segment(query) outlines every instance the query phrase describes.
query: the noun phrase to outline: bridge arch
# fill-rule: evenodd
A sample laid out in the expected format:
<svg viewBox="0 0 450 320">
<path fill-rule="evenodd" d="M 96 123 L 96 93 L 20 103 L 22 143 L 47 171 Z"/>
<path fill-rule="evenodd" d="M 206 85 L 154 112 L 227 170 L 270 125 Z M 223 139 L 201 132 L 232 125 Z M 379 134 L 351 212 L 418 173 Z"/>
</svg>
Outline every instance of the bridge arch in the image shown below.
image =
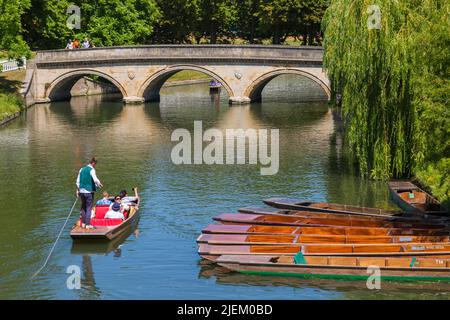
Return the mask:
<svg viewBox="0 0 450 320">
<path fill-rule="evenodd" d="M 288 69 L 284 68 L 271 71 L 264 74 L 255 79 L 247 88 L 244 95 L 249 98 L 251 102 L 261 101 L 262 92 L 265 86 L 272 80 L 278 76 L 286 74 L 293 74 L 302 76 L 310 79 L 320 85 L 323 90 L 329 99 L 331 98 L 331 90 L 324 75 L 324 79 L 323 79 L 307 71 L 299 69 Z"/>
<path fill-rule="evenodd" d="M 167 67 L 153 74 L 148 78 L 144 82 L 140 88 L 137 96 L 142 98 L 146 101 L 159 101 L 160 97 L 160 92 L 161 88 L 168 79 L 175 74 L 181 71 L 185 70 L 189 70 L 196 71 L 206 74 L 210 76 L 216 80 L 222 82 L 222 87 L 226 89 L 227 92 L 230 97 L 234 96 L 234 93 L 232 89 L 223 78 L 216 73 L 206 68 L 195 65 L 175 65 Z"/>
<path fill-rule="evenodd" d="M 49 86 L 45 88 L 46 90 L 45 94 L 47 99 L 51 101 L 63 100 L 67 100 L 71 98 L 70 90 L 75 84 L 78 80 L 85 76 L 94 75 L 98 76 L 107 80 L 115 86 L 119 90 L 123 97 L 127 97 L 127 93 L 123 86 L 115 78 L 108 74 L 94 69 L 79 69 L 74 71 L 70 71 L 62 74 L 52 81 Z"/>
</svg>

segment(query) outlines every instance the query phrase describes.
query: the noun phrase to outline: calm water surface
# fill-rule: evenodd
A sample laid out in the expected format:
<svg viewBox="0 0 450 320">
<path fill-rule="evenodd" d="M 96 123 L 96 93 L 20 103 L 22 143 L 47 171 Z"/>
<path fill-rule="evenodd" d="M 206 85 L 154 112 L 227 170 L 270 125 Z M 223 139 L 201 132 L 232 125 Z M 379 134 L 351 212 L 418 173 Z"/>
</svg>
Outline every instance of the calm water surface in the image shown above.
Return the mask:
<svg viewBox="0 0 450 320">
<path fill-rule="evenodd" d="M 212 222 L 212 217 L 223 212 L 233 212 L 242 206 L 260 205 L 263 198 L 279 196 L 371 206 L 390 207 L 385 184 L 360 179 L 347 167 L 340 148 L 341 142 L 332 114 L 324 102 L 300 102 L 306 97 L 313 101 L 323 95 L 315 85 L 300 86 L 298 79 L 284 77 L 273 81 L 265 91 L 264 103 L 248 106 L 228 107 L 227 98 L 211 99 L 205 85 L 165 88 L 160 103 L 131 106 L 99 97 L 75 98 L 70 101 L 34 106 L 20 119 L 0 130 L 0 298 L 51 299 L 305 299 L 448 298 L 449 284 L 416 284 L 384 282 L 380 291 L 369 291 L 363 282 L 327 280 L 306 280 L 276 277 L 245 276 L 206 264 L 198 258 L 195 240 L 202 228 Z M 46 269 L 34 279 L 29 278 L 43 263 L 74 201 L 74 184 L 78 169 L 92 154 L 99 158 L 97 172 L 107 191 L 114 193 L 125 187 L 129 190 L 135 185 L 140 188 L 142 197 L 141 216 L 137 230 L 127 238 L 107 244 L 78 245 L 72 243 L 67 226 Z M 261 176 L 258 165 L 223 166 L 193 165 L 176 166 L 169 160 L 173 144 L 169 138 L 175 128 L 193 129 L 193 120 L 203 120 L 203 128 L 280 128 L 280 169 L 276 176 Z M 82 289 L 68 290 L 66 268 L 75 264 L 82 269 Z M 69 224 L 76 220 L 76 212 Z"/>
</svg>

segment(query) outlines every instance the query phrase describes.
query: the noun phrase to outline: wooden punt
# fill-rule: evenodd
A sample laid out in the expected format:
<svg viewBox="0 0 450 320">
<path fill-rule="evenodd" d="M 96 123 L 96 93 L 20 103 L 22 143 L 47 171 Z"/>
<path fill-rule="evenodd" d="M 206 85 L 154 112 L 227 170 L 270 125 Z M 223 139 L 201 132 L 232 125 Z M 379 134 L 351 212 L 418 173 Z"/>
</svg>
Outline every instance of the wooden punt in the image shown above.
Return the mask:
<svg viewBox="0 0 450 320">
<path fill-rule="evenodd" d="M 263 244 L 271 245 L 276 244 L 317 244 L 321 243 L 352 244 L 364 244 L 417 243 L 431 243 L 450 242 L 450 236 L 365 236 L 355 235 L 351 236 L 339 235 L 262 235 L 246 235 L 202 234 L 197 239 L 197 243 L 220 244 L 218 245 L 226 244 L 237 245 L 248 244 L 252 245 Z"/>
<path fill-rule="evenodd" d="M 393 202 L 397 204 L 399 207 L 407 212 L 425 215 L 448 216 L 449 212 L 433 197 L 409 181 L 390 181 L 388 185 Z"/>
<path fill-rule="evenodd" d="M 290 244 L 252 245 L 248 244 L 244 245 L 227 245 L 199 244 L 198 252 L 201 257 L 214 262 L 220 255 L 294 255 L 301 251 L 303 254 L 322 256 L 326 255 L 341 256 L 354 256 L 358 255 L 371 256 L 378 256 L 382 255 L 391 256 L 412 256 L 435 255 L 446 255 L 450 254 L 450 243 L 418 243 L 396 244 L 295 244 Z"/>
<path fill-rule="evenodd" d="M 350 236 L 354 235 L 369 236 L 448 236 L 450 233 L 446 231 L 419 229 L 397 229 L 375 228 L 360 228 L 328 226 L 285 226 L 238 224 L 210 224 L 203 229 L 201 233 L 210 234 L 231 234 L 264 235 L 333 235 Z"/>
<path fill-rule="evenodd" d="M 417 281 L 421 280 L 430 281 L 441 280 L 450 281 L 450 256 L 430 257 L 364 257 L 360 256 L 350 257 L 338 257 L 328 256 L 318 257 L 306 256 L 300 263 L 296 264 L 292 256 L 270 256 L 265 255 L 255 256 L 229 255 L 223 255 L 217 259 L 217 263 L 221 266 L 231 270 L 246 274 L 278 276 L 294 276 L 306 278 L 314 277 L 331 278 L 360 279 L 367 280 L 370 275 L 374 273 L 369 270 L 375 266 L 379 268 L 381 279 L 390 280 Z"/>
<path fill-rule="evenodd" d="M 376 217 L 397 216 L 404 215 L 404 212 L 400 211 L 366 207 L 362 207 L 350 205 L 332 203 L 320 202 L 304 201 L 297 199 L 273 198 L 263 200 L 264 203 L 270 206 L 281 209 L 300 210 L 318 212 L 336 213 L 338 214 L 342 213 L 346 214 L 368 216 Z"/>
<path fill-rule="evenodd" d="M 450 220 L 440 217 L 436 217 L 436 219 L 423 219 L 422 217 L 414 216 L 409 217 L 407 216 L 382 216 L 384 217 L 358 216 L 349 214 L 339 213 L 318 212 L 306 211 L 269 208 L 252 208 L 251 207 L 238 209 L 239 213 L 247 214 L 266 215 L 272 216 L 291 217 L 317 218 L 322 219 L 337 219 L 351 221 L 360 221 L 361 223 L 365 223 L 365 221 L 378 221 L 374 223 L 381 222 L 379 221 L 398 223 L 405 223 L 409 224 L 414 223 L 418 224 L 419 223 L 425 226 L 439 224 L 444 225 L 448 224 Z"/>
<path fill-rule="evenodd" d="M 120 220 L 118 219 L 107 219 L 101 218 L 97 219 L 99 224 L 101 223 L 102 225 L 97 225 L 93 223 L 95 229 L 89 229 L 81 228 L 78 222 L 74 225 L 70 233 L 71 238 L 75 240 L 110 240 L 114 239 L 127 232 L 131 231 L 136 224 L 139 218 L 139 199 L 136 188 L 134 188 L 135 194 L 138 200 L 136 203 L 130 206 L 130 209 L 126 216 L 126 219 L 122 221 L 112 221 L 113 220 Z M 114 222 L 114 225 L 107 225 L 111 222 Z M 97 211 L 100 206 L 96 207 Z"/>
<path fill-rule="evenodd" d="M 328 218 L 351 219 L 366 221 L 376 221 L 405 222 L 416 222 L 424 224 L 450 223 L 450 220 L 443 217 L 437 217 L 435 216 L 429 219 L 425 219 L 421 216 L 369 216 L 340 213 L 320 212 L 301 210 L 296 210 L 282 209 L 270 207 L 264 208 L 252 207 L 239 208 L 239 213 L 248 214 L 266 215 L 285 216 L 298 216 L 316 218 Z"/>
<path fill-rule="evenodd" d="M 426 224 L 415 222 L 394 222 L 379 220 L 362 220 L 351 218 L 316 218 L 297 216 L 263 215 L 223 213 L 213 218 L 214 220 L 224 224 L 229 223 L 252 224 L 277 225 L 295 225 L 300 226 L 304 225 L 323 226 L 340 226 L 366 228 L 401 228 L 424 229 L 430 229 L 443 230 L 448 227 L 444 224 Z"/>
</svg>

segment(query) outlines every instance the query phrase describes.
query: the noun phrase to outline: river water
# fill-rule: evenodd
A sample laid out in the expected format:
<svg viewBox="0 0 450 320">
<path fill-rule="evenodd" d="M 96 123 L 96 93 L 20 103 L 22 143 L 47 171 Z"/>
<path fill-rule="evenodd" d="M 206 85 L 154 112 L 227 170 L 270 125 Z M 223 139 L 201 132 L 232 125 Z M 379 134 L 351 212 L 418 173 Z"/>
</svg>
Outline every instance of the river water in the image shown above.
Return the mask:
<svg viewBox="0 0 450 320">
<path fill-rule="evenodd" d="M 298 78 L 286 76 L 273 80 L 264 91 L 263 103 L 230 107 L 225 96 L 211 98 L 205 84 L 165 88 L 160 103 L 124 106 L 120 101 L 98 97 L 73 98 L 70 102 L 60 102 L 34 106 L 21 118 L 0 130 L 0 299 L 306 299 L 438 298 L 447 299 L 449 286 L 445 284 L 428 284 L 383 282 L 381 290 L 368 290 L 364 281 L 314 280 L 239 275 L 202 262 L 197 254 L 196 238 L 202 228 L 212 222 L 212 218 L 219 213 L 232 212 L 243 206 L 262 205 L 261 199 L 280 196 L 387 208 L 391 207 L 385 184 L 359 178 L 349 167 L 341 149 L 341 140 L 336 123 L 319 87 Z M 34 279 L 29 278 L 43 263 L 75 199 L 75 180 L 78 169 L 93 154 L 99 159 L 97 172 L 107 191 L 112 193 L 138 186 L 142 197 L 141 216 L 137 229 L 126 238 L 107 244 L 77 245 L 72 242 L 69 231 L 76 218 L 76 212 L 64 231 L 46 268 Z M 260 165 L 174 165 L 169 156 L 175 143 L 170 140 L 171 133 L 178 128 L 193 129 L 195 120 L 202 120 L 204 129 L 215 127 L 221 130 L 229 128 L 280 129 L 280 162 L 278 175 L 260 176 Z M 82 272 L 81 289 L 68 290 L 66 270 L 71 266 L 78 266 Z"/>
</svg>

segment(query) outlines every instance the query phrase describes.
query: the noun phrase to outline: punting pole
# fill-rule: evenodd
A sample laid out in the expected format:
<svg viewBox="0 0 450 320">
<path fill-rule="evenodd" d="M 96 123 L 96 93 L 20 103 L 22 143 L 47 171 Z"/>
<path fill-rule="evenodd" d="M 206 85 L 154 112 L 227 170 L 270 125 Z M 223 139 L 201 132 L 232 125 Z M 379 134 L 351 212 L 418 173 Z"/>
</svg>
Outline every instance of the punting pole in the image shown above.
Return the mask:
<svg viewBox="0 0 450 320">
<path fill-rule="evenodd" d="M 32 279 L 36 276 L 44 269 L 48 262 L 50 258 L 63 231 L 71 215 L 78 200 L 78 197 L 77 197 L 71 208 L 71 209 L 64 223 L 64 224 L 59 233 L 44 263 L 33 275 L 31 278 Z"/>
</svg>

